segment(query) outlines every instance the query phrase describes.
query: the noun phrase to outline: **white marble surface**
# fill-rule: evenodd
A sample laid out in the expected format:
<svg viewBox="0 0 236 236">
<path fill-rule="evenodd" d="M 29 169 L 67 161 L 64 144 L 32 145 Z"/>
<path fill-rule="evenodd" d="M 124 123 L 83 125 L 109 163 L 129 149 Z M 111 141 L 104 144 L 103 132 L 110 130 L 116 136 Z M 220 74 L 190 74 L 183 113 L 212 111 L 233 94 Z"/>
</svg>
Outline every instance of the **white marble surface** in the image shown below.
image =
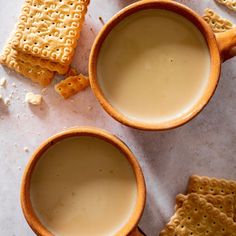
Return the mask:
<svg viewBox="0 0 236 236">
<path fill-rule="evenodd" d="M 53 90 L 53 86 L 49 87 L 45 95 L 43 104 L 38 107 L 31 107 L 24 103 L 25 93 L 29 91 L 40 93 L 40 88 L 26 79 L 0 66 L 0 78 L 5 77 L 7 81 L 7 87 L 0 89 L 0 93 L 6 98 L 13 92 L 9 107 L 0 106 L 0 236 L 27 236 L 34 235 L 26 223 L 21 211 L 19 197 L 20 181 L 25 166 L 35 148 L 44 140 L 51 135 L 68 127 L 84 125 L 96 126 L 107 130 L 115 134 L 126 142 L 138 158 L 145 174 L 148 194 L 146 207 L 140 224 L 143 230 L 150 236 L 157 235 L 172 214 L 174 205 L 175 195 L 181 192 L 185 192 L 189 175 L 196 174 L 236 179 L 236 73 L 236 58 L 223 64 L 220 83 L 212 100 L 199 116 L 186 125 L 174 130 L 163 132 L 147 132 L 131 129 L 120 124 L 108 116 L 101 108 L 89 89 L 66 101 L 62 100 Z M 92 0 L 73 64 L 81 71 L 86 73 L 89 53 L 92 43 L 98 31 L 103 26 L 97 17 L 102 16 L 105 22 L 116 12 L 123 7 L 134 1 L 120 0 Z M 23 0 L 0 0 L 0 48 L 2 48 L 10 33 L 13 29 Z M 201 1 L 182 1 L 201 14 L 204 8 L 210 6 L 222 15 L 231 19 L 236 23 L 236 13 L 230 13 L 212 1 L 205 0 Z M 29 151 L 25 152 L 23 147 L 28 147 Z M 16 88 L 11 84 L 16 83 Z"/>
</svg>

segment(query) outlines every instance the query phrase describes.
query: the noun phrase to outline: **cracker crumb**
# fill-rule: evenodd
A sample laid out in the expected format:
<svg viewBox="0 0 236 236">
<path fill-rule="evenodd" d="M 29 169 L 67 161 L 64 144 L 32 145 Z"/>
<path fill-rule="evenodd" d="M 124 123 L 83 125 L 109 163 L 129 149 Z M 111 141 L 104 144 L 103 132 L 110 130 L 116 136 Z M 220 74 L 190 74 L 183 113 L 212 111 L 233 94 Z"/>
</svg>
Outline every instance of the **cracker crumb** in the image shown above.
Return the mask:
<svg viewBox="0 0 236 236">
<path fill-rule="evenodd" d="M 0 86 L 2 87 L 6 87 L 6 79 L 4 77 L 0 79 Z"/>
<path fill-rule="evenodd" d="M 14 93 L 13 90 L 10 94 L 9 98 L 11 99 L 13 97 Z"/>
<path fill-rule="evenodd" d="M 28 147 L 24 147 L 24 149 L 22 149 L 26 152 L 30 152 L 29 151 Z"/>
<path fill-rule="evenodd" d="M 7 106 L 11 105 L 10 104 L 10 100 L 11 99 L 7 98 L 4 100 L 4 104 Z"/>
<path fill-rule="evenodd" d="M 42 96 L 39 94 L 35 94 L 31 92 L 28 92 L 25 96 L 25 102 L 26 102 L 33 105 L 40 105 L 42 101 Z"/>
<path fill-rule="evenodd" d="M 16 87 L 16 85 L 13 81 L 12 86 L 12 87 Z"/>
<path fill-rule="evenodd" d="M 41 95 L 42 93 L 43 95 L 47 92 L 47 88 L 43 88 L 41 91 Z"/>
<path fill-rule="evenodd" d="M 88 106 L 88 110 L 90 111 L 94 108 L 92 106 Z"/>
<path fill-rule="evenodd" d="M 66 77 L 79 75 L 79 74 L 76 68 L 72 67 L 70 67 L 65 76 Z"/>
</svg>

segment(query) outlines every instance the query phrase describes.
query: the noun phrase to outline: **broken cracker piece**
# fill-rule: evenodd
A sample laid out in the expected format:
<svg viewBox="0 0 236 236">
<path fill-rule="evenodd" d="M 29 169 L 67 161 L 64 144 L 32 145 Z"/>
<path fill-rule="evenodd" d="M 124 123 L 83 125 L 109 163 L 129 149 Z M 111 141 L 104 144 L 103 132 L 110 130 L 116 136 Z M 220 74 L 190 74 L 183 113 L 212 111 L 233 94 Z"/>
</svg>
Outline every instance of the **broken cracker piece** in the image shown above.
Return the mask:
<svg viewBox="0 0 236 236">
<path fill-rule="evenodd" d="M 232 23 L 228 20 L 223 18 L 216 13 L 211 9 L 207 8 L 204 12 L 203 18 L 210 26 L 215 33 L 224 32 L 228 30 L 233 28 L 234 27 L 233 23 Z"/>
<path fill-rule="evenodd" d="M 89 86 L 89 81 L 88 77 L 85 76 L 81 74 L 76 76 L 71 76 L 62 81 L 55 85 L 55 89 L 57 93 L 64 97 L 66 99 L 74 95 L 80 91 L 84 90 L 85 88 Z"/>
<path fill-rule="evenodd" d="M 35 94 L 31 92 L 28 92 L 25 96 L 25 102 L 26 102 L 33 105 L 40 105 L 42 101 L 42 96 L 39 94 Z"/>
<path fill-rule="evenodd" d="M 37 83 L 41 85 L 42 86 L 46 86 L 50 84 L 54 76 L 53 72 L 35 65 L 29 64 L 31 63 L 24 62 L 18 54 L 16 50 L 12 49 L 11 41 L 9 41 L 4 48 L 3 51 L 2 55 L 0 57 L 0 63 L 15 71 L 24 76 L 31 79 L 32 81 Z"/>
<path fill-rule="evenodd" d="M 236 0 L 216 0 L 217 2 L 221 4 L 234 11 L 236 11 Z"/>
<path fill-rule="evenodd" d="M 234 210 L 235 202 L 234 195 L 231 194 L 227 195 L 213 195 L 209 194 L 205 195 L 199 194 L 200 197 L 204 199 L 209 203 L 210 203 L 215 207 L 219 209 L 220 211 L 224 213 L 229 217 L 233 218 L 234 216 Z M 177 210 L 177 209 L 181 208 L 184 202 L 187 199 L 188 195 L 186 195 L 180 194 L 176 196 L 176 205 L 175 209 Z"/>
<path fill-rule="evenodd" d="M 205 199 L 201 198 L 198 194 L 194 193 L 188 195 L 181 208 L 179 208 L 169 222 L 161 232 L 159 236 L 184 236 L 191 235 L 202 236 L 206 235 L 215 236 L 236 236 L 236 224 L 232 218 L 228 217 L 218 209 L 214 207 L 211 203 L 208 203 Z"/>
</svg>

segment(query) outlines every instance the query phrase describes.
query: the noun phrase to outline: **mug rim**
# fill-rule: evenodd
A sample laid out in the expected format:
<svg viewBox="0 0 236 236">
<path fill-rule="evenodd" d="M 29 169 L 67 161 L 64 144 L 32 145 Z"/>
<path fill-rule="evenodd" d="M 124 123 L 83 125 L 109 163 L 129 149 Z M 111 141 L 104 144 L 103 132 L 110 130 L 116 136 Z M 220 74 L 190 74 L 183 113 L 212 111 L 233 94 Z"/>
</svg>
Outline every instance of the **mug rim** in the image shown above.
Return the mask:
<svg viewBox="0 0 236 236">
<path fill-rule="evenodd" d="M 141 168 L 136 157 L 126 144 L 120 139 L 114 135 L 104 130 L 92 127 L 86 127 L 79 127 L 71 128 L 56 134 L 50 137 L 41 144 L 36 150 L 31 157 L 26 167 L 22 178 L 21 185 L 20 195 L 21 207 L 25 218 L 27 222 L 31 228 L 37 235 L 46 236 L 53 236 L 53 233 L 49 231 L 46 226 L 43 225 L 37 216 L 35 212 L 31 203 L 30 196 L 30 182 L 36 165 L 45 152 L 56 143 L 68 138 L 82 136 L 95 137 L 105 141 L 116 147 L 123 154 L 130 164 L 134 173 L 136 181 L 137 189 L 137 197 L 134 210 L 132 214 L 127 222 L 116 234 L 116 236 L 121 236 L 130 234 L 137 226 L 141 217 L 143 213 L 146 201 L 146 188 L 144 176 Z"/>
<path fill-rule="evenodd" d="M 186 6 L 177 2 L 168 0 L 146 0 L 134 3 L 126 7 L 113 16 L 103 27 L 97 36 L 92 47 L 89 59 L 89 76 L 91 88 L 95 96 L 103 108 L 108 114 L 121 123 L 127 126 L 143 130 L 166 130 L 178 127 L 183 125 L 199 114 L 209 102 L 215 91 L 219 80 L 221 68 L 221 58 L 215 35 L 209 25 L 196 13 L 193 10 Z M 130 118 L 113 107 L 104 94 L 97 78 L 97 63 L 100 50 L 106 38 L 114 27 L 127 17 L 139 11 L 146 10 L 148 9 L 159 9 L 168 10 L 176 13 L 184 17 L 195 25 L 201 33 L 205 40 L 208 47 L 210 59 L 210 72 L 207 85 L 201 97 L 190 110 L 175 118 L 174 119 L 161 122 L 144 122 L 135 120 Z"/>
</svg>

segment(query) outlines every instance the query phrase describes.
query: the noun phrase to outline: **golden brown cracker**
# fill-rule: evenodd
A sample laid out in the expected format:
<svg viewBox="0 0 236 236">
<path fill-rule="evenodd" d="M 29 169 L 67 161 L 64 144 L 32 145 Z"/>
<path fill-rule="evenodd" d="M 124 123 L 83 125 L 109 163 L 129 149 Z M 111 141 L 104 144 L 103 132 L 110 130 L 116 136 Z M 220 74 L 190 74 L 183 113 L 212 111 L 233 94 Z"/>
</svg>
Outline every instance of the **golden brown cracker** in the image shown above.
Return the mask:
<svg viewBox="0 0 236 236">
<path fill-rule="evenodd" d="M 65 65 L 62 65 L 58 63 L 52 62 L 48 60 L 43 59 L 38 57 L 35 57 L 29 54 L 26 54 L 20 51 L 17 52 L 21 59 L 25 62 L 27 62 L 31 64 L 37 65 L 41 67 L 49 70 L 52 71 L 56 72 L 63 75 L 64 74 L 68 72 L 69 66 Z"/>
<path fill-rule="evenodd" d="M 236 222 L 236 182 L 232 180 L 219 179 L 215 178 L 211 178 L 204 176 L 200 176 L 194 175 L 190 177 L 188 185 L 188 193 L 195 193 L 202 194 L 225 195 L 230 194 L 234 196 L 234 219 Z"/>
<path fill-rule="evenodd" d="M 194 192 L 200 194 L 208 194 L 219 195 L 232 194 L 236 194 L 236 182 L 232 180 L 219 179 L 215 178 L 211 178 L 204 176 L 200 176 L 194 175 L 189 178 L 188 189 L 188 193 L 192 193 Z"/>
<path fill-rule="evenodd" d="M 31 79 L 32 81 L 37 83 L 41 85 L 42 86 L 46 86 L 50 84 L 54 76 L 53 72 L 36 65 L 25 62 L 24 62 L 18 54 L 16 50 L 12 49 L 11 45 L 11 41 L 9 41 L 3 50 L 3 52 L 0 58 L 0 63 L 6 66 L 11 69 L 15 70 L 15 71 L 24 76 Z"/>
<path fill-rule="evenodd" d="M 233 23 L 232 23 L 228 20 L 223 18 L 216 13 L 211 9 L 207 8 L 204 12 L 203 18 L 210 26 L 215 33 L 224 32 L 227 30 L 232 29 L 234 27 Z"/>
<path fill-rule="evenodd" d="M 203 198 L 201 198 L 197 193 L 193 193 L 188 195 L 181 208 L 179 208 L 169 222 L 161 232 L 159 236 L 189 236 L 193 235 L 198 236 L 206 236 L 204 235 L 213 236 L 236 236 L 236 224 L 232 218 L 228 217 L 218 209 L 214 207 L 211 203 L 209 203 Z"/>
<path fill-rule="evenodd" d="M 71 62 L 83 23 L 89 1 L 90 0 L 46 0 L 48 1 L 40 0 L 25 0 L 21 13 L 13 42 L 14 49 L 44 59 L 64 65 L 69 65 Z"/>
<path fill-rule="evenodd" d="M 80 74 L 80 75 L 75 76 L 71 76 L 62 81 L 55 85 L 55 89 L 57 93 L 64 97 L 66 99 L 74 95 L 80 91 L 81 91 L 87 87 L 89 86 L 89 81 L 87 77 Z"/>
<path fill-rule="evenodd" d="M 199 194 L 200 197 L 205 199 L 208 203 L 211 203 L 214 207 L 218 208 L 221 212 L 226 214 L 229 217 L 233 218 L 234 216 L 234 206 L 235 204 L 234 199 L 234 195 L 230 194 L 231 195 L 213 195 L 209 194 L 205 195 Z M 183 204 L 186 199 L 187 199 L 188 195 L 179 194 L 176 198 L 176 210 L 180 208 Z"/>
<path fill-rule="evenodd" d="M 221 4 L 234 11 L 236 11 L 236 0 L 216 0 L 217 2 Z"/>
</svg>

